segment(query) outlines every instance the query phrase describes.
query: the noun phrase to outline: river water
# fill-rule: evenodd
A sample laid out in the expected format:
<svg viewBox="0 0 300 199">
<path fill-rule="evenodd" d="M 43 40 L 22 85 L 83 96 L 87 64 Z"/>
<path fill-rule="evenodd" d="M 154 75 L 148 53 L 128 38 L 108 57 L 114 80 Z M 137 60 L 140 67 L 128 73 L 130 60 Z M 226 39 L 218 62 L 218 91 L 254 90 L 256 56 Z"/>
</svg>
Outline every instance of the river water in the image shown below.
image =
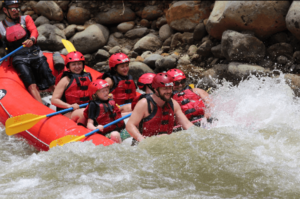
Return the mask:
<svg viewBox="0 0 300 199">
<path fill-rule="evenodd" d="M 132 147 L 125 144 L 106 146 L 94 146 L 91 142 L 66 144 L 62 147 L 56 147 L 46 152 L 37 152 L 23 141 L 6 135 L 4 131 L 0 133 L 0 198 L 299 198 L 300 192 L 300 112 L 299 99 L 293 96 L 293 92 L 281 76 L 277 78 L 260 78 L 252 77 L 242 82 L 237 86 L 232 86 L 227 82 L 222 82 L 212 95 L 215 104 L 213 116 L 219 120 L 211 125 L 206 124 L 206 129 L 196 127 L 187 131 L 183 131 L 167 136 L 149 138 L 142 142 L 136 147 Z"/>
</svg>

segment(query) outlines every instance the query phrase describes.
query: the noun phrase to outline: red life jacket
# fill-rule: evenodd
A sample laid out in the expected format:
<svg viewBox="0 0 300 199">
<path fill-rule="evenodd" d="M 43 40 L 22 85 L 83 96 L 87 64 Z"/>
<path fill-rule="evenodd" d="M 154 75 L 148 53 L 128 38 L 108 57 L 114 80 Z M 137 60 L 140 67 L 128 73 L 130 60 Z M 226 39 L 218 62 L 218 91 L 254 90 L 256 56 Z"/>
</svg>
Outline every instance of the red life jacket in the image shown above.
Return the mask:
<svg viewBox="0 0 300 199">
<path fill-rule="evenodd" d="M 135 97 L 132 102 L 131 105 L 132 110 L 134 110 L 135 105 L 136 105 L 139 100 L 146 97 L 146 95 L 150 95 L 149 94 L 145 94 L 145 93 L 141 95 Z"/>
<path fill-rule="evenodd" d="M 113 95 L 113 97 L 115 101 L 118 105 L 121 105 L 127 103 L 131 103 L 133 99 L 136 95 L 136 86 L 131 75 L 126 76 L 128 77 L 123 77 L 112 75 L 108 72 L 107 72 L 100 78 L 105 79 L 106 77 L 110 77 L 113 80 L 114 84 L 114 85 L 110 90 L 110 91 Z"/>
<path fill-rule="evenodd" d="M 6 35 L 5 42 L 9 50 L 10 51 L 11 51 L 21 46 L 24 41 L 30 38 L 30 32 L 27 30 L 25 22 L 24 24 L 21 24 L 21 18 L 20 16 L 19 23 L 9 27 L 6 23 L 4 19 L 2 22 L 3 26 L 4 27 L 6 31 Z"/>
<path fill-rule="evenodd" d="M 183 112 L 189 120 L 191 120 L 195 117 L 203 116 L 205 112 L 205 105 L 202 100 L 201 97 L 194 93 L 189 86 L 187 86 L 180 92 L 173 92 L 173 99 L 177 101 L 179 104 Z"/>
<path fill-rule="evenodd" d="M 73 104 L 76 103 L 80 105 L 89 102 L 90 97 L 89 99 L 88 85 L 92 82 L 92 78 L 90 73 L 83 72 L 80 74 L 75 74 L 71 72 L 65 71 L 67 72 L 64 72 L 61 78 L 65 77 L 63 76 L 67 76 L 70 78 L 70 82 L 63 93 L 62 100 L 63 101 L 69 104 Z"/>
<path fill-rule="evenodd" d="M 175 118 L 174 112 L 174 108 L 172 100 L 167 103 L 165 103 L 163 107 L 157 106 L 156 102 L 153 99 L 150 94 L 149 94 L 144 97 L 147 99 L 149 116 L 143 118 L 139 125 L 139 127 L 140 133 L 144 136 L 150 137 L 155 135 L 164 134 L 171 134 L 173 130 Z M 153 105 L 153 110 L 151 110 L 151 106 L 150 103 L 154 104 Z"/>
<path fill-rule="evenodd" d="M 121 114 L 120 109 L 116 106 L 116 102 L 113 100 L 111 99 L 107 102 L 109 103 L 105 103 L 100 101 L 90 101 L 89 104 L 92 103 L 96 103 L 97 110 L 96 108 L 95 112 L 96 110 L 96 116 L 97 117 L 93 118 L 94 122 L 94 126 L 100 125 L 104 125 L 103 126 L 117 119 L 121 118 Z M 123 120 L 115 124 L 110 126 L 106 128 L 104 128 L 103 132 L 100 133 L 104 135 L 111 132 L 115 130 L 120 131 L 120 130 L 125 128 L 125 124 Z M 84 117 L 87 118 L 88 118 L 88 113 L 89 107 L 88 105 L 84 111 Z"/>
</svg>

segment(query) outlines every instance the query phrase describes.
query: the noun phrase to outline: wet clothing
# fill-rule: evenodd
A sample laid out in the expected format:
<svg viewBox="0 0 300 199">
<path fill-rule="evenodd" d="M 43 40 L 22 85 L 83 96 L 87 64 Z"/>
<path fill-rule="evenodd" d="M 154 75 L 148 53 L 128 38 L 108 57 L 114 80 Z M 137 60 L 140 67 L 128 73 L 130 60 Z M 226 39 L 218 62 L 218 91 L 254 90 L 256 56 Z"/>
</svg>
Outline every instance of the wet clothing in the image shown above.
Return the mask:
<svg viewBox="0 0 300 199">
<path fill-rule="evenodd" d="M 136 95 L 136 86 L 131 75 L 125 76 L 119 76 L 113 75 L 109 72 L 107 72 L 103 74 L 102 79 L 104 79 L 108 77 L 112 79 L 114 84 L 110 91 L 113 95 L 113 97 L 115 101 L 118 105 L 126 104 L 127 103 L 131 103 L 134 98 Z"/>
<path fill-rule="evenodd" d="M 148 137 L 161 134 L 171 134 L 174 126 L 175 117 L 174 110 L 174 106 L 172 100 L 171 100 L 163 105 L 163 107 L 158 106 L 149 93 L 145 97 L 147 101 L 147 103 L 148 111 L 150 115 L 142 119 L 139 125 L 139 130 L 142 135 Z M 150 103 L 154 104 L 153 105 L 153 109 L 151 109 L 151 107 Z"/>
<path fill-rule="evenodd" d="M 106 101 L 98 100 L 93 100 L 89 102 L 89 104 L 84 111 L 84 117 L 88 119 L 93 119 L 94 123 L 94 126 L 103 125 L 103 126 L 120 118 L 121 118 L 121 113 L 120 109 L 116 106 L 116 102 L 114 100 L 110 99 Z M 106 128 L 104 128 L 103 132 L 100 133 L 104 135 L 105 135 L 113 131 L 120 131 L 125 128 L 125 124 L 123 120 L 115 124 L 110 126 Z"/>
<path fill-rule="evenodd" d="M 24 84 L 27 89 L 30 84 L 36 84 L 40 90 L 44 90 L 55 84 L 55 79 L 45 57 L 40 49 L 36 44 L 38 33 L 37 29 L 32 19 L 29 15 L 19 17 L 19 23 L 9 22 L 5 19 L 0 22 L 0 30 L 1 38 L 5 48 L 10 52 L 21 46 L 24 41 L 30 38 L 34 38 L 35 40 L 34 44 L 29 48 L 25 47 L 20 50 L 11 56 L 12 58 L 12 63 L 14 67 L 18 73 Z M 20 30 L 24 27 L 24 31 Z M 13 42 L 13 38 L 17 39 Z M 15 35 L 13 31 L 16 31 Z M 23 34 L 25 30 L 26 34 Z M 8 33 L 8 35 L 5 34 Z"/>
<path fill-rule="evenodd" d="M 173 91 L 173 99 L 177 101 L 179 104 L 183 112 L 190 121 L 203 117 L 205 113 L 205 105 L 200 96 L 193 92 L 191 87 L 187 86 L 181 91 Z"/>
</svg>

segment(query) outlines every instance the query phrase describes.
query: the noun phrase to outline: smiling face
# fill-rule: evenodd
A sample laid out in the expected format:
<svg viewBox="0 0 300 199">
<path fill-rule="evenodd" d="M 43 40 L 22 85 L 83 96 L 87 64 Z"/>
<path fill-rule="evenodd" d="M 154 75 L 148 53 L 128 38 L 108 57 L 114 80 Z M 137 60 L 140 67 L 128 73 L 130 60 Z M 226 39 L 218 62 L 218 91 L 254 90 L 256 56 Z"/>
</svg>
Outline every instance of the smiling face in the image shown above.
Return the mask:
<svg viewBox="0 0 300 199">
<path fill-rule="evenodd" d="M 8 9 L 4 7 L 3 8 L 4 13 L 8 16 L 9 16 L 13 19 L 17 19 L 19 16 L 20 11 L 19 4 L 14 4 L 9 6 L 8 5 Z"/>
<path fill-rule="evenodd" d="M 109 87 L 107 87 L 97 90 L 96 94 L 99 99 L 105 101 L 109 99 Z"/>
<path fill-rule="evenodd" d="M 166 101 L 166 102 L 171 100 L 173 89 L 173 87 L 159 87 L 159 88 L 155 90 L 157 91 L 155 91 L 157 96 L 161 98 L 162 100 Z"/>
<path fill-rule="evenodd" d="M 183 80 L 174 81 L 174 88 L 173 86 L 174 91 L 179 91 L 183 90 L 184 86 L 185 88 L 186 79 L 181 79 Z"/>
<path fill-rule="evenodd" d="M 129 64 L 128 62 L 126 63 L 118 64 L 116 67 L 116 71 L 119 75 L 126 76 L 128 75 L 129 69 Z"/>
<path fill-rule="evenodd" d="M 72 73 L 79 74 L 82 72 L 83 68 L 83 62 L 81 61 L 76 61 L 78 62 L 73 62 L 69 63 L 69 68 Z"/>
</svg>

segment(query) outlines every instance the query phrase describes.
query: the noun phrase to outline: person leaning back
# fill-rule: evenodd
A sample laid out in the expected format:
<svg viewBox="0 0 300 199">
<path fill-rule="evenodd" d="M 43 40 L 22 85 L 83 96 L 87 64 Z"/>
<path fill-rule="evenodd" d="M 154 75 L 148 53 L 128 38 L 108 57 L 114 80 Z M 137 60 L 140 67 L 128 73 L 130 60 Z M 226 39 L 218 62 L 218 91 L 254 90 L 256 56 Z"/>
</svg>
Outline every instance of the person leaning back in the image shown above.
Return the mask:
<svg viewBox="0 0 300 199">
<path fill-rule="evenodd" d="M 36 42 L 38 36 L 38 32 L 32 18 L 28 15 L 20 16 L 19 0 L 5 0 L 3 4 L 3 10 L 6 16 L 4 20 L 0 22 L 0 32 L 2 41 L 5 48 L 9 53 L 22 45 L 25 45 L 25 48 L 23 48 L 12 55 L 12 63 L 14 67 L 18 73 L 25 86 L 28 90 L 31 95 L 39 102 L 43 103 L 41 99 L 40 94 L 38 90 L 44 90 L 49 88 L 54 91 L 55 78 L 52 74 L 46 59 Z"/>
</svg>

